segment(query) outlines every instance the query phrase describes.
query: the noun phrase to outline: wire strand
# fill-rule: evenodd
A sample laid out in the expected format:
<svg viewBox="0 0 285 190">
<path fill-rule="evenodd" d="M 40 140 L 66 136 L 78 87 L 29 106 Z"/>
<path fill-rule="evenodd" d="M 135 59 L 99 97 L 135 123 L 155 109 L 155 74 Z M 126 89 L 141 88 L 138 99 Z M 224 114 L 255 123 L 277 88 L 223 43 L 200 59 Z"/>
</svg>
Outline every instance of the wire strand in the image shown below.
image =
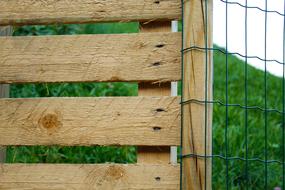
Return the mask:
<svg viewBox="0 0 285 190">
<path fill-rule="evenodd" d="M 248 38 L 247 34 L 248 30 L 248 9 L 247 7 L 248 1 L 246 0 L 245 13 L 245 58 L 244 67 L 245 71 L 244 80 L 244 87 L 245 99 L 244 101 L 245 107 L 248 107 L 248 60 L 247 56 L 248 52 L 247 48 L 248 44 L 247 38 Z M 245 134 L 245 154 L 246 159 L 245 168 L 246 188 L 247 190 L 248 188 L 248 183 L 249 185 L 248 178 L 249 169 L 248 156 L 248 109 L 244 109 L 245 113 Z"/>
<path fill-rule="evenodd" d="M 221 2 L 229 4 L 237 5 L 244 8 L 252 9 L 256 9 L 263 12 L 270 13 L 275 13 L 279 15 L 284 17 L 285 15 L 285 14 L 280 13 L 279 11 L 275 11 L 275 10 L 273 11 L 265 9 L 263 9 L 259 7 L 255 6 L 249 6 L 240 4 L 242 3 L 236 2 L 228 2 L 224 0 L 220 0 Z"/>
<path fill-rule="evenodd" d="M 226 118 L 225 137 L 226 155 L 226 189 L 228 190 L 229 188 L 229 170 L 228 153 L 228 126 L 229 122 L 228 120 L 229 110 L 227 105 L 226 107 Z M 226 0 L 226 50 L 225 54 L 226 58 L 226 104 L 228 105 L 228 71 L 228 0 Z"/>
<path fill-rule="evenodd" d="M 265 57 L 264 74 L 264 106 L 266 110 L 267 108 L 267 71 L 267 60 L 266 62 L 267 54 L 267 12 L 268 4 L 267 0 L 265 0 L 265 26 L 264 33 L 265 31 L 264 53 Z M 265 147 L 264 151 L 265 157 L 265 177 L 264 175 L 265 181 L 265 189 L 268 189 L 268 167 L 267 163 L 268 157 L 268 128 L 267 124 L 268 120 L 268 112 L 264 112 L 264 121 L 265 127 L 264 125 L 264 130 L 265 140 L 264 138 Z"/>
<path fill-rule="evenodd" d="M 266 61 L 267 62 L 274 62 L 279 64 L 284 65 L 284 63 L 274 59 L 264 59 L 257 56 L 250 56 L 242 55 L 241 53 L 235 52 L 227 52 L 224 50 L 220 48 L 205 48 L 196 46 L 192 46 L 184 49 L 182 49 L 182 51 L 187 52 L 194 50 L 207 51 L 217 51 L 226 55 L 226 54 L 231 55 L 235 55 L 239 56 L 243 58 L 252 59 L 257 59 L 264 62 Z"/>
</svg>

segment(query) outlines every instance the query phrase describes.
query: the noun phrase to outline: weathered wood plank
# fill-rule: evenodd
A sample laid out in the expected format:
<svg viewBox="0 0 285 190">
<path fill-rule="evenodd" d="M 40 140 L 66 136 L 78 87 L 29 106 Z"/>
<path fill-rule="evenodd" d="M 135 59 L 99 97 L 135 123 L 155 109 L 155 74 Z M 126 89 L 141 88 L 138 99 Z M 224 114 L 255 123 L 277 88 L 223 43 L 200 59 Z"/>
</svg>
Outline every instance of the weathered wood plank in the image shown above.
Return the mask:
<svg viewBox="0 0 285 190">
<path fill-rule="evenodd" d="M 202 155 L 212 155 L 212 106 L 209 104 L 202 104 L 193 103 L 183 106 L 183 145 L 182 149 L 184 155 L 192 154 L 204 156 Z M 192 50 L 184 54 L 184 70 L 183 89 L 184 101 L 194 99 L 205 101 L 212 101 L 213 69 L 212 51 L 208 51 L 207 61 L 206 58 L 206 51 L 196 50 Z M 188 48 L 193 46 L 204 47 L 207 42 L 208 48 L 212 47 L 212 27 L 213 1 L 211 0 L 206 1 L 200 0 L 193 0 L 189 1 L 185 1 L 184 10 L 184 48 Z M 203 189 L 211 190 L 211 167 L 212 169 L 211 159 L 190 157 L 183 159 L 183 166 L 182 189 L 185 190 L 205 190 Z M 206 3 L 208 3 L 208 11 L 206 8 Z M 206 31 L 208 37 L 205 38 Z M 206 12 L 208 17 L 206 19 Z"/>
<path fill-rule="evenodd" d="M 47 0 L 43 1 L 25 0 L 0 0 L 0 25 L 35 24 L 69 23 L 80 23 L 99 22 L 122 21 L 135 21 L 158 20 L 172 20 L 181 18 L 181 5 L 180 0 L 123 0 L 78 0 Z"/>
<path fill-rule="evenodd" d="M 16 83 L 39 82 L 80 82 L 103 81 L 167 81 L 180 80 L 180 51 L 181 39 L 180 34 L 168 33 L 162 33 L 158 34 L 152 33 L 146 34 L 129 34 L 101 35 L 56 36 L 24 37 L 4 37 L 0 38 L 0 83 Z"/>
<path fill-rule="evenodd" d="M 180 137 L 179 132 L 179 123 L 180 117 L 179 102 L 179 98 L 169 97 L 117 97 L 115 98 L 54 98 L 32 99 L 4 99 L 0 100 L 0 145 L 100 145 L 136 145 L 157 146 L 178 145 Z"/>
<path fill-rule="evenodd" d="M 9 97 L 9 85 L 3 84 L 5 85 L 0 85 L 0 98 L 5 98 Z M 0 36 L 7 36 L 12 35 L 12 32 L 13 28 L 9 26 L 5 27 L 0 27 Z M 0 163 L 5 162 L 6 158 L 6 148 L 1 146 L 0 147 Z"/>
<path fill-rule="evenodd" d="M 7 189 L 11 190 L 26 189 L 63 190 L 67 190 L 71 189 L 78 190 L 99 190 L 114 189 L 119 190 L 123 189 L 144 190 L 179 190 L 179 165 L 136 165 L 128 164 L 130 165 L 114 164 L 83 165 L 79 164 L 78 165 L 62 164 L 2 164 L 0 167 L 0 189 Z"/>
</svg>

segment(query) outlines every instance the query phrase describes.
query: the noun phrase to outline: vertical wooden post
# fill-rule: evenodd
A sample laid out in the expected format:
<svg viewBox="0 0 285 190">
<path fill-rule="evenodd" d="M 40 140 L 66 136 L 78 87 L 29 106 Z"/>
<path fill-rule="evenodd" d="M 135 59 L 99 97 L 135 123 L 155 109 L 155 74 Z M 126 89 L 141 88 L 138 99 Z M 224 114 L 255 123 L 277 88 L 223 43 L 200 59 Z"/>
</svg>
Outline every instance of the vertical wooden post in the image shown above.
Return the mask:
<svg viewBox="0 0 285 190">
<path fill-rule="evenodd" d="M 1 85 L 0 86 L 0 98 L 2 98 L 9 97 L 9 85 L 5 85 L 3 84 Z M 0 27 L 0 36 L 7 36 L 12 34 L 12 27 Z M 5 147 L 1 147 L 0 145 L 0 163 L 1 163 L 5 162 L 6 156 L 6 151 Z"/>
<path fill-rule="evenodd" d="M 182 168 L 182 186 L 183 190 L 196 190 L 211 189 L 211 158 L 206 159 L 202 156 L 213 154 L 211 149 L 212 145 L 212 105 L 203 103 L 199 104 L 193 102 L 183 106 L 183 134 L 182 151 L 183 155 L 195 154 L 203 157 L 192 157 L 184 158 Z M 194 99 L 204 101 L 212 100 L 212 83 L 213 66 L 212 51 L 207 51 L 208 55 L 206 60 L 206 50 L 193 49 L 184 53 L 183 90 L 183 101 Z M 207 40 L 208 48 L 212 47 L 212 14 L 213 4 L 212 0 L 188 0 L 184 2 L 184 41 L 183 39 L 184 48 L 187 48 L 195 46 L 205 48 Z M 207 38 L 204 36 L 207 31 Z"/>
<path fill-rule="evenodd" d="M 170 147 L 138 147 L 138 151 L 137 162 L 140 163 L 170 163 Z M 148 83 L 140 83 L 139 86 L 139 93 L 138 91 L 139 96 L 170 96 L 171 94 L 171 83 L 169 82 L 167 83 L 156 84 Z M 171 22 L 151 22 L 146 24 L 142 23 L 140 25 L 140 31 L 143 32 L 170 32 L 171 30 Z"/>
</svg>

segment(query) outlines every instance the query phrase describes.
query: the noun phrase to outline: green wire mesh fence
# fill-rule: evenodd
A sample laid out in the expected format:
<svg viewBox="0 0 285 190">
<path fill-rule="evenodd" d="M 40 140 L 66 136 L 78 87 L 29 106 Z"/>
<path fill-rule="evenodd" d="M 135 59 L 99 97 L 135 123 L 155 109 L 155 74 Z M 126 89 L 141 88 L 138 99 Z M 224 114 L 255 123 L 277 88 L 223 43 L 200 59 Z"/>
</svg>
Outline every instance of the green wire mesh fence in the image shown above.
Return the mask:
<svg viewBox="0 0 285 190">
<path fill-rule="evenodd" d="M 272 189 L 285 190 L 285 132 L 284 128 L 285 120 L 285 52 L 285 1 L 283 1 L 283 12 L 268 9 L 269 0 L 264 0 L 265 7 L 249 6 L 249 0 L 240 1 L 218 0 L 213 0 L 222 2 L 225 7 L 225 20 L 225 48 L 221 48 L 217 46 L 211 47 L 206 43 L 204 47 L 193 46 L 182 49 L 182 58 L 188 51 L 204 51 L 207 63 L 208 52 L 214 53 L 214 93 L 213 102 L 207 99 L 201 100 L 194 99 L 190 100 L 185 100 L 182 95 L 181 107 L 188 104 L 204 104 L 206 110 L 209 105 L 213 106 L 213 154 L 209 155 L 205 154 L 201 155 L 194 154 L 180 155 L 183 164 L 183 159 L 191 157 L 199 159 L 212 159 L 212 189 Z M 248 53 L 249 40 L 248 29 L 249 25 L 248 16 L 250 10 L 258 11 L 263 14 L 264 26 L 264 31 L 255 31 L 264 33 L 264 52 L 262 57 L 256 55 L 252 55 Z M 229 15 L 229 6 L 235 6 L 244 9 L 244 16 L 236 15 L 243 19 L 244 25 L 244 53 L 234 52 L 229 51 L 229 27 L 230 22 Z M 283 19 L 283 61 L 268 58 L 268 44 L 271 40 L 268 34 L 269 25 L 268 20 L 269 14 L 274 14 Z M 279 78 L 272 75 L 267 71 L 270 63 L 282 64 L 283 68 L 283 76 Z M 264 63 L 264 72 L 256 69 L 248 64 L 255 58 Z M 205 15 L 204 19 L 207 24 L 208 1 L 204 0 L 205 6 Z M 208 85 L 206 82 L 205 87 L 206 95 Z M 207 111 L 205 111 L 205 118 L 207 118 Z M 207 34 L 204 39 L 208 39 Z M 185 2 L 182 0 L 182 6 Z M 205 129 L 207 124 L 205 120 Z"/>
</svg>

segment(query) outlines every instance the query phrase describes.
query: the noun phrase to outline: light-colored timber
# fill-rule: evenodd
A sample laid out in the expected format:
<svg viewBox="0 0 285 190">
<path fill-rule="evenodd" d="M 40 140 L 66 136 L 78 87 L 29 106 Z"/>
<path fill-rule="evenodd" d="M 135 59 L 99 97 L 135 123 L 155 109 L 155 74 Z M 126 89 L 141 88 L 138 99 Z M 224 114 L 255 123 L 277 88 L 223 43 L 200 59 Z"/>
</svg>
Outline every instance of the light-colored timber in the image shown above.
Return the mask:
<svg viewBox="0 0 285 190">
<path fill-rule="evenodd" d="M 117 97 L 113 98 L 61 98 L 17 99 L 0 99 L 0 145 L 64 145 L 68 146 L 81 145 L 132 145 L 163 146 L 178 145 L 180 137 L 179 130 L 180 113 L 178 97 Z"/>
<path fill-rule="evenodd" d="M 169 164 L 170 162 L 170 147 L 166 146 L 168 147 L 138 147 L 138 152 L 137 159 L 138 163 L 162 163 Z M 139 96 L 170 96 L 171 94 L 171 84 L 170 82 L 162 83 L 156 83 L 156 84 L 144 82 L 139 84 Z M 140 32 L 143 33 L 156 33 L 157 36 L 160 36 L 162 32 L 171 32 L 171 22 L 169 21 L 165 21 L 163 22 L 156 22 L 144 23 L 140 23 Z M 181 65 L 179 62 L 176 66 Z"/>
<path fill-rule="evenodd" d="M 95 22 L 134 21 L 161 20 L 172 20 L 181 18 L 181 5 L 180 0 L 105 0 L 46 0 L 42 1 L 28 0 L 0 0 L 0 25 L 13 25 L 42 24 L 65 23 L 86 23 Z"/>
<path fill-rule="evenodd" d="M 115 190 L 164 190 L 179 190 L 179 165 L 135 165 L 129 164 L 125 165 L 109 164 L 102 164 L 94 165 L 86 164 L 84 165 L 80 164 L 76 165 L 62 164 L 4 164 L 0 166 L 0 189 L 19 190 L 27 189 L 48 190 Z"/>
<path fill-rule="evenodd" d="M 183 146 L 182 150 L 184 155 L 192 154 L 201 155 L 212 155 L 212 107 L 209 103 L 207 106 L 207 112 L 205 111 L 206 107 L 205 104 L 190 103 L 184 106 L 183 111 Z M 213 70 L 213 65 L 212 52 L 208 50 L 208 56 L 206 62 L 206 51 L 196 50 L 195 49 L 184 54 L 184 79 L 183 89 L 184 101 L 194 99 L 203 101 L 207 100 L 208 101 L 212 100 L 212 88 L 213 82 L 212 78 Z M 185 1 L 184 10 L 184 48 L 188 48 L 194 46 L 205 48 L 206 40 L 209 48 L 212 47 L 212 25 L 213 1 L 211 0 L 206 1 L 202 0 L 191 0 L 189 1 Z M 185 190 L 211 190 L 211 159 L 190 157 L 190 158 L 183 158 L 183 168 L 182 189 Z M 207 23 L 205 18 L 206 12 L 208 16 Z M 205 2 L 207 2 L 208 9 L 206 9 Z M 207 39 L 205 37 L 206 30 L 207 32 Z M 207 91 L 207 98 L 206 95 L 206 89 Z"/>
<path fill-rule="evenodd" d="M 162 33 L 158 35 L 154 33 L 147 33 L 143 34 L 113 34 L 65 36 L 13 37 L 4 37 L 0 38 L 0 83 L 61 82 L 100 82 L 107 81 L 111 82 L 126 81 L 137 81 L 160 82 L 173 81 L 180 80 L 180 64 L 181 60 L 180 52 L 181 38 L 179 33 Z"/>
</svg>

